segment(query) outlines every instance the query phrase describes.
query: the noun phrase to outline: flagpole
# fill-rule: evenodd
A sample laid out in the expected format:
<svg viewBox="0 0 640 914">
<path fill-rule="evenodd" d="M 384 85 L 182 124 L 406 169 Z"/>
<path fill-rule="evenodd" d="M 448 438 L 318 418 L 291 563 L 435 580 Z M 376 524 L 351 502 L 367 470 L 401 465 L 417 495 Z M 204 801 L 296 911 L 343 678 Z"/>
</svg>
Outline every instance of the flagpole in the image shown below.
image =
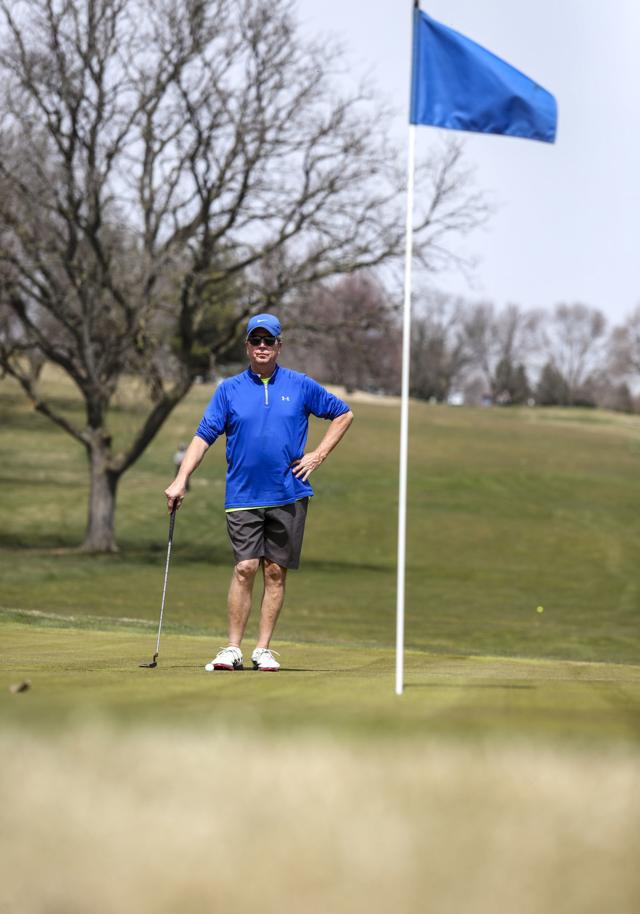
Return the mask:
<svg viewBox="0 0 640 914">
<path fill-rule="evenodd" d="M 409 397 L 411 309 L 413 226 L 413 210 L 415 158 L 415 125 L 410 123 L 408 141 L 407 197 L 403 319 L 400 448 L 397 563 L 396 641 L 396 695 L 402 695 L 404 687 L 404 634 L 405 600 L 406 531 Z"/>
<path fill-rule="evenodd" d="M 413 36 L 408 154 L 406 233 L 402 348 L 401 412 L 397 560 L 396 651 L 396 694 L 401 695 L 404 688 L 404 632 L 405 610 L 407 479 L 408 451 L 412 253 L 415 144 L 415 124 L 425 124 L 477 132 L 509 134 L 554 143 L 557 124 L 557 105 L 554 97 L 519 71 L 475 43 L 431 19 L 420 11 L 419 0 L 413 0 Z M 473 71 L 474 81 L 470 83 L 467 76 L 468 71 Z M 437 57 L 444 58 L 445 65 L 438 67 Z M 459 80 L 451 77 L 459 70 L 463 75 Z M 468 126 L 461 126 L 461 109 Z M 497 65 L 502 81 L 494 79 Z M 429 71 L 425 65 L 430 61 L 436 64 Z M 419 27 L 427 23 L 427 32 Z M 461 59 L 465 66 L 457 67 Z"/>
</svg>

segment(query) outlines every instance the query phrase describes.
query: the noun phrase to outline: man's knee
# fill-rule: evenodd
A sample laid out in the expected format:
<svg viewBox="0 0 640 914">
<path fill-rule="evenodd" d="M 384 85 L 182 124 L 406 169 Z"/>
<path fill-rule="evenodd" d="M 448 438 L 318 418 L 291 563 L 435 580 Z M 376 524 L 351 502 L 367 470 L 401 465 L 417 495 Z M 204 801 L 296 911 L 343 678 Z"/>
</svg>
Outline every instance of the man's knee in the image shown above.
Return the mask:
<svg viewBox="0 0 640 914">
<path fill-rule="evenodd" d="M 244 583 L 251 583 L 255 576 L 261 560 L 255 559 L 240 560 L 234 567 L 234 574 L 238 580 Z"/>
<path fill-rule="evenodd" d="M 284 586 L 287 570 L 286 568 L 274 562 L 264 559 L 264 576 L 266 584 L 276 586 Z"/>
</svg>

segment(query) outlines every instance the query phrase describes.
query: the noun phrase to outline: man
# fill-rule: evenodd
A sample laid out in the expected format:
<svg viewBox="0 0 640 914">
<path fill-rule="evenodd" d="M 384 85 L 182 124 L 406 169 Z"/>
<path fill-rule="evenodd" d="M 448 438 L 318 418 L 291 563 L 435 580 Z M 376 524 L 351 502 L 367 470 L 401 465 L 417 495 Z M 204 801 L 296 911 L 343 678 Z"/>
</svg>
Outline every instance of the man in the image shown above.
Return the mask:
<svg viewBox="0 0 640 914">
<path fill-rule="evenodd" d="M 182 504 L 190 477 L 214 441 L 225 432 L 227 465 L 225 509 L 235 563 L 228 595 L 229 643 L 205 667 L 206 671 L 243 669 L 242 641 L 251 610 L 253 584 L 260 565 L 264 580 L 257 644 L 251 659 L 256 670 L 276 672 L 281 667 L 269 646 L 284 599 L 287 571 L 299 565 L 308 500 L 314 492 L 308 480 L 345 434 L 354 417 L 347 404 L 305 375 L 277 365 L 282 346 L 280 323 L 274 315 L 266 313 L 252 317 L 247 326 L 246 351 L 249 361 L 249 369 L 220 383 L 184 456 L 176 478 L 165 491 L 169 510 Z M 318 447 L 305 454 L 309 414 L 331 421 Z"/>
</svg>

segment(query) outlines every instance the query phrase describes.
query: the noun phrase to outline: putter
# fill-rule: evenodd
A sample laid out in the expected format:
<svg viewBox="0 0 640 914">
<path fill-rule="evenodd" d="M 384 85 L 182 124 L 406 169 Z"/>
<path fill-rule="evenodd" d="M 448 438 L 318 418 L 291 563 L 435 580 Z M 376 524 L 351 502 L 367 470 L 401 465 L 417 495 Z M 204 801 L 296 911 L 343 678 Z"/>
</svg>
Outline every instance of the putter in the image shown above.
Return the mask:
<svg viewBox="0 0 640 914">
<path fill-rule="evenodd" d="M 156 668 L 159 654 L 160 639 L 162 627 L 166 593 L 173 534 L 177 504 L 177 498 L 174 502 L 170 515 L 167 554 L 164 577 L 160 617 L 157 637 L 156 650 L 150 663 L 145 663 L 139 664 L 139 668 Z"/>
</svg>

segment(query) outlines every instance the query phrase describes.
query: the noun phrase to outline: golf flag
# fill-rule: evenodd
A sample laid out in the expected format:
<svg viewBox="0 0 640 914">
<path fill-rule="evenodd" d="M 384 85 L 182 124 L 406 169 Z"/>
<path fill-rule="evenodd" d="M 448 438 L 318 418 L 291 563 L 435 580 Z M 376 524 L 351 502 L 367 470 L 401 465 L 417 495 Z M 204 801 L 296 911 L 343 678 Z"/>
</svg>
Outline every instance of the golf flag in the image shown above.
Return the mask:
<svg viewBox="0 0 640 914">
<path fill-rule="evenodd" d="M 407 167 L 407 192 L 402 349 L 397 557 L 396 634 L 396 694 L 403 694 L 404 677 L 405 584 L 410 366 L 415 140 L 416 125 L 422 124 L 475 132 L 508 135 L 554 143 L 556 134 L 557 108 L 555 97 L 510 65 L 459 33 L 436 22 L 419 9 L 418 0 L 413 1 L 413 51 Z"/>
<path fill-rule="evenodd" d="M 507 135 L 554 143 L 557 123 L 557 104 L 553 95 L 509 64 L 461 34 L 435 21 L 416 6 L 414 10 L 413 37 L 413 54 L 410 123 L 436 126 L 466 131 Z"/>
</svg>

